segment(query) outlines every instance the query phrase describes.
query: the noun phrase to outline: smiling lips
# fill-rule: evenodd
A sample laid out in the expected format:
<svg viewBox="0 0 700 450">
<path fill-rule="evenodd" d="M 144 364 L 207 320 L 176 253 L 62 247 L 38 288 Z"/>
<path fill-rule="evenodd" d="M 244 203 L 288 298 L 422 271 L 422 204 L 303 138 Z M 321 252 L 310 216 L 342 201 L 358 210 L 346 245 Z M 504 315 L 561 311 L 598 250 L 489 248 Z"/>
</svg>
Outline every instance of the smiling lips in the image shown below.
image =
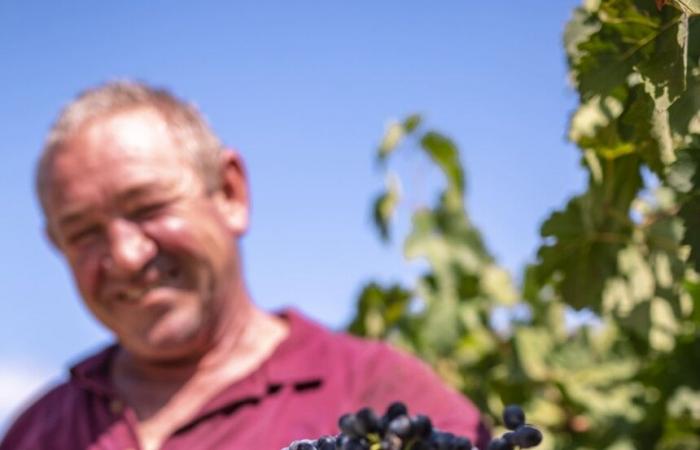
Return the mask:
<svg viewBox="0 0 700 450">
<path fill-rule="evenodd" d="M 176 284 L 180 276 L 180 270 L 173 265 L 164 270 L 156 267 L 155 264 L 149 264 L 139 275 L 130 280 L 116 280 L 113 282 L 107 282 L 108 286 L 103 291 L 103 295 L 99 296 L 106 300 L 133 304 L 138 303 L 150 292 L 160 287 L 172 286 Z"/>
<path fill-rule="evenodd" d="M 152 289 L 152 287 L 141 288 L 137 288 L 133 287 L 129 288 L 127 287 L 118 291 L 115 297 L 117 301 L 125 303 L 137 303 L 139 299 L 144 297 L 146 293 Z"/>
</svg>

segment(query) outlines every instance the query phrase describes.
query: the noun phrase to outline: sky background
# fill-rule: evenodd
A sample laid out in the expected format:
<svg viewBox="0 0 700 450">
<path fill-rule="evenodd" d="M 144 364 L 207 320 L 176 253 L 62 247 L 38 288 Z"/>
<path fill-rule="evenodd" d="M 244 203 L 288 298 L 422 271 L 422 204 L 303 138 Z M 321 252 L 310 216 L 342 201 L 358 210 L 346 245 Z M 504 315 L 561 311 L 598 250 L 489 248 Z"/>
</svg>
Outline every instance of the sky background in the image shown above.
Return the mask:
<svg viewBox="0 0 700 450">
<path fill-rule="evenodd" d="M 450 135 L 460 147 L 467 172 L 469 212 L 498 260 L 516 275 L 535 257 L 540 223 L 584 185 L 578 150 L 565 140 L 568 119 L 578 100 L 568 83 L 561 33 L 578 0 L 481 2 L 464 0 L 424 1 L 389 0 L 249 2 L 150 0 L 121 2 L 0 0 L 0 180 L 2 257 L 0 279 L 4 294 L 0 300 L 0 434 L 20 407 L 43 390 L 62 379 L 71 363 L 108 342 L 110 338 L 85 312 L 63 262 L 43 237 L 41 216 L 32 189 L 33 168 L 47 130 L 60 107 L 85 87 L 116 78 L 135 78 L 172 89 L 178 95 L 197 104 L 225 143 L 242 151 L 249 172 L 253 205 L 251 229 L 243 242 L 246 272 L 252 297 L 267 310 L 293 306 L 321 322 L 337 329 L 349 321 L 358 291 L 367 281 L 408 281 L 417 269 L 403 261 L 400 244 L 382 245 L 370 224 L 370 202 L 383 186 L 383 176 L 374 163 L 375 149 L 389 120 L 415 112 L 423 114 L 428 125 Z M 403 207 L 410 208 L 430 198 L 433 174 L 421 159 L 407 157 L 398 161 L 409 200 Z"/>
</svg>

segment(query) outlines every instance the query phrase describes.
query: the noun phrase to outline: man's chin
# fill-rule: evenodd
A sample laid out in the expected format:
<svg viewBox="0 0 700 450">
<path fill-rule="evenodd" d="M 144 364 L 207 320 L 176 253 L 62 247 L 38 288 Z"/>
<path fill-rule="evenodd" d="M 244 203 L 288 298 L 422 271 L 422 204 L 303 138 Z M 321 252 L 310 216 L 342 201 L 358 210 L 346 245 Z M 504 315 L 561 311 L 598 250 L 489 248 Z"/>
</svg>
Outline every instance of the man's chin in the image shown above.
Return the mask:
<svg viewBox="0 0 700 450">
<path fill-rule="evenodd" d="M 197 362 L 201 357 L 202 353 L 198 346 L 191 343 L 155 342 L 148 342 L 150 343 L 139 345 L 138 347 L 126 348 L 135 357 L 147 363 L 152 364 L 166 366 L 175 366 L 186 365 Z"/>
<path fill-rule="evenodd" d="M 124 343 L 125 348 L 140 358 L 155 362 L 170 363 L 176 363 L 180 361 L 190 361 L 198 359 L 203 355 L 203 351 L 206 347 L 206 338 L 200 327 L 175 327 L 164 324 L 159 324 L 147 333 L 131 345 Z"/>
</svg>

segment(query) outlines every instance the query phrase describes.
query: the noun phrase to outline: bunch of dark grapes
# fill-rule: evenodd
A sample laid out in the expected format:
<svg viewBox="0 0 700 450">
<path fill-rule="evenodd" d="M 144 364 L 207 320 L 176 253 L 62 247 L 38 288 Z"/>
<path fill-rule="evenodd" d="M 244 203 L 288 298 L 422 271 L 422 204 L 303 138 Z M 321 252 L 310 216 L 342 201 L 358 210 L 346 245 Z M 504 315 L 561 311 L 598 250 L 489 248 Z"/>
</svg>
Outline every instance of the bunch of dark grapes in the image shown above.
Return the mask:
<svg viewBox="0 0 700 450">
<path fill-rule="evenodd" d="M 315 440 L 303 440 L 295 441 L 283 450 L 477 450 L 468 438 L 441 431 L 433 427 L 430 417 L 422 415 L 410 416 L 404 403 L 396 402 L 390 405 L 383 416 L 379 417 L 369 408 L 362 408 L 354 414 L 345 414 L 339 420 L 340 435 L 332 436 L 325 436 Z M 523 410 L 516 406 L 508 406 L 504 413 L 504 422 L 510 431 L 499 438 L 493 439 L 487 450 L 513 450 L 517 448 L 529 448 L 538 445 L 542 439 L 541 433 L 530 425 L 526 425 Z"/>
</svg>

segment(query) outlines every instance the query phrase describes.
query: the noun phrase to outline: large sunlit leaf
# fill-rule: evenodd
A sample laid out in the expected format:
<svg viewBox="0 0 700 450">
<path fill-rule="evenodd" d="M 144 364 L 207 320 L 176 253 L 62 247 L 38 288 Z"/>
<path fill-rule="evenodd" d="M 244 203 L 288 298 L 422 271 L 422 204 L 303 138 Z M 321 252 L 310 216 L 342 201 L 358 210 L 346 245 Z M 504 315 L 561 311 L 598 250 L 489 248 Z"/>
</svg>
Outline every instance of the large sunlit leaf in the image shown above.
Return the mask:
<svg viewBox="0 0 700 450">
<path fill-rule="evenodd" d="M 670 3 L 678 8 L 685 13 L 689 15 L 700 15 L 700 0 L 669 0 Z"/>
<path fill-rule="evenodd" d="M 686 145 L 689 134 L 700 134 L 700 70 L 696 70 L 688 79 L 688 84 L 687 89 L 683 96 L 674 103 L 669 110 L 669 121 L 677 140 L 686 140 Z M 697 39 L 700 40 L 700 33 L 697 33 Z M 700 20 L 697 20 L 698 24 L 700 25 Z M 700 26 L 698 28 L 700 32 Z"/>
<path fill-rule="evenodd" d="M 647 92 L 656 102 L 656 110 L 666 110 L 682 95 L 686 87 L 688 24 L 687 17 L 679 14 L 667 18 L 668 22 L 660 26 L 658 33 L 653 42 L 653 51 L 650 56 L 638 64 L 638 70 L 644 81 L 644 85 Z"/>
<path fill-rule="evenodd" d="M 534 328 L 518 328 L 515 333 L 515 347 L 519 364 L 528 377 L 534 380 L 542 381 L 546 380 L 552 375 L 546 360 L 552 349 L 552 342 L 550 336 L 544 329 Z"/>
<path fill-rule="evenodd" d="M 634 155 L 604 162 L 602 181 L 585 194 L 570 200 L 565 210 L 553 213 L 541 226 L 541 234 L 547 240 L 538 253 L 539 262 L 535 269 L 535 274 L 541 283 L 549 283 L 557 289 L 562 299 L 575 308 L 591 307 L 594 311 L 599 311 L 605 282 L 618 273 L 618 253 L 631 240 L 632 224 L 628 217 L 630 205 L 642 185 L 639 169 L 639 161 Z"/>
<path fill-rule="evenodd" d="M 681 206 L 678 214 L 682 218 L 685 231 L 682 241 L 690 247 L 690 259 L 696 270 L 700 272 L 700 146 L 694 146 L 685 149 L 679 153 L 678 161 L 670 168 L 669 181 L 673 187 L 681 193 Z M 696 139 L 693 144 L 700 143 L 700 139 Z"/>
</svg>

